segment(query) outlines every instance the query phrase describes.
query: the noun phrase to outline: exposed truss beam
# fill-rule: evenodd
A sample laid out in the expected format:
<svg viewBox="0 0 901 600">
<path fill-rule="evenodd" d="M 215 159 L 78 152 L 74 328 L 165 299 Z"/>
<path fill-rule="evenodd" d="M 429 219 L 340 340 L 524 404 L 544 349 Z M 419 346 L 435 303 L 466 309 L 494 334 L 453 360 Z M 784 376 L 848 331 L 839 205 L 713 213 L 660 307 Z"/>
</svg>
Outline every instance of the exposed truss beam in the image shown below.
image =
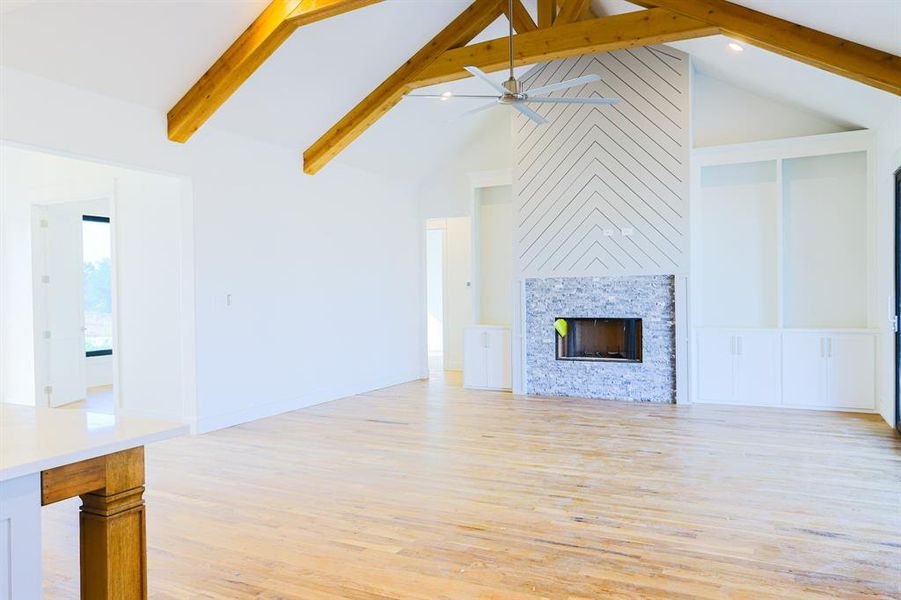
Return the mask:
<svg viewBox="0 0 901 600">
<path fill-rule="evenodd" d="M 520 66 L 579 55 L 657 44 L 718 34 L 718 28 L 698 20 L 674 14 L 661 8 L 585 20 L 570 24 L 561 25 L 516 36 L 514 63 Z M 505 41 L 499 39 L 471 45 L 448 51 L 409 81 L 410 89 L 466 78 L 470 75 L 462 67 L 473 65 L 489 72 L 505 69 L 508 63 L 508 50 Z"/>
<path fill-rule="evenodd" d="M 718 27 L 723 34 L 782 55 L 901 96 L 901 57 L 815 30 L 723 0 L 632 0 L 643 6 L 664 8 L 678 14 L 694 18 Z"/>
<path fill-rule="evenodd" d="M 168 138 L 173 141 L 186 142 L 203 124 L 298 27 L 381 1 L 377 0 L 273 0 L 267 7 L 168 113 Z"/>
<path fill-rule="evenodd" d="M 514 29 L 518 33 L 526 33 L 537 29 L 537 25 L 520 0 L 514 0 L 513 5 L 512 21 Z"/>
<path fill-rule="evenodd" d="M 408 82 L 447 50 L 462 47 L 477 35 L 502 14 L 507 4 L 506 0 L 475 0 L 472 4 L 429 42 L 304 152 L 304 172 L 314 174 L 396 104 L 409 89 Z"/>
<path fill-rule="evenodd" d="M 546 28 L 552 26 L 556 17 L 557 11 L 557 0 L 537 0 L 537 24 L 539 28 Z"/>
<path fill-rule="evenodd" d="M 590 0 L 563 0 L 558 13 L 554 22 L 555 25 L 561 25 L 575 22 L 584 18 L 590 9 Z"/>
</svg>

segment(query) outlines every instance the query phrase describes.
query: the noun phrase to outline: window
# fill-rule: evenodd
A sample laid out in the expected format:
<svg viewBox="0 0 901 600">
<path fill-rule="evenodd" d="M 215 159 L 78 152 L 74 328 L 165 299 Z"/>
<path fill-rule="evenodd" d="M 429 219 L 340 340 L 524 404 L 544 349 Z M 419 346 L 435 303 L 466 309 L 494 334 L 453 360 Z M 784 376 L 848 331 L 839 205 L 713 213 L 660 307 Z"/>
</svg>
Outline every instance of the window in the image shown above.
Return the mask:
<svg viewBox="0 0 901 600">
<path fill-rule="evenodd" d="M 82 220 L 83 234 L 83 282 L 85 333 L 85 351 L 87 357 L 108 355 L 112 355 L 112 309 L 111 286 L 111 234 L 110 219 L 106 217 L 85 215 Z"/>
</svg>

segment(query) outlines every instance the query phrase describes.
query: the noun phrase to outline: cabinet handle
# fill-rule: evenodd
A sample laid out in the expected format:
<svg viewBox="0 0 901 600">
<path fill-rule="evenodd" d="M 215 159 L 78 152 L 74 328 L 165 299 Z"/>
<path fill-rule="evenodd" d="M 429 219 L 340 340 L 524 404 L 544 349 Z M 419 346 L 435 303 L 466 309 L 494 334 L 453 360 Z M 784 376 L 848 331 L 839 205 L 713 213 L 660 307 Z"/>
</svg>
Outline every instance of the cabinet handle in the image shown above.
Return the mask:
<svg viewBox="0 0 901 600">
<path fill-rule="evenodd" d="M 742 336 L 737 336 L 737 354 L 742 356 L 743 352 L 743 346 L 742 342 L 743 338 Z"/>
<path fill-rule="evenodd" d="M 825 358 L 825 338 L 821 337 L 820 342 L 820 354 L 821 358 Z"/>
<path fill-rule="evenodd" d="M 483 332 L 482 335 L 482 346 L 483 348 L 487 348 L 489 347 L 488 342 L 488 336 L 487 332 Z"/>
<path fill-rule="evenodd" d="M 831 338 L 827 338 L 827 355 L 830 359 L 831 358 L 833 354 L 832 345 L 832 340 Z"/>
<path fill-rule="evenodd" d="M 735 355 L 735 336 L 730 336 L 730 355 Z"/>
</svg>

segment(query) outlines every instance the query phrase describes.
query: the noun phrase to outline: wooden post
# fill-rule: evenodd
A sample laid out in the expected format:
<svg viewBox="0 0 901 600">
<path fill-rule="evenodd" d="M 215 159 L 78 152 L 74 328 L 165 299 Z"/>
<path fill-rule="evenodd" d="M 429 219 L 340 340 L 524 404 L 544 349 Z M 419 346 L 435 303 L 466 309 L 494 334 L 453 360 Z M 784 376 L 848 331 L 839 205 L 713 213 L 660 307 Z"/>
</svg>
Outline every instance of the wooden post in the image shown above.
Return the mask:
<svg viewBox="0 0 901 600">
<path fill-rule="evenodd" d="M 80 519 L 81 598 L 88 600 L 143 600 L 147 598 L 145 506 L 142 497 L 144 487 L 107 496 L 93 493 L 80 496 L 83 502 Z"/>
<path fill-rule="evenodd" d="M 146 558 L 146 523 L 144 499 L 144 457 L 143 446 L 42 472 L 42 503 L 47 504 L 80 494 L 83 503 L 80 514 L 81 598 L 85 600 L 145 600 L 148 596 Z"/>
</svg>

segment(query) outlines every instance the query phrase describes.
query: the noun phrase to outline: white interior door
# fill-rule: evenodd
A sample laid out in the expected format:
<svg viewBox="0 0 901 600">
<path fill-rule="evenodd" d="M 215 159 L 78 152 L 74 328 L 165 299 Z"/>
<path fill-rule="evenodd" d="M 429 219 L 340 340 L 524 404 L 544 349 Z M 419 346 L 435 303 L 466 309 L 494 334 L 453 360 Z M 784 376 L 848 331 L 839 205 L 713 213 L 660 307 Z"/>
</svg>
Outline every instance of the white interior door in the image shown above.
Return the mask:
<svg viewBox="0 0 901 600">
<path fill-rule="evenodd" d="M 444 365 L 445 370 L 459 370 L 463 368 L 463 329 L 473 324 L 473 302 L 471 284 L 472 276 L 471 221 L 470 217 L 446 218 L 444 294 L 443 298 L 445 319 L 443 330 L 445 348 Z"/>
<path fill-rule="evenodd" d="M 43 350 L 44 356 L 47 392 L 49 405 L 55 407 L 86 398 L 82 238 L 82 217 L 80 207 L 72 203 L 61 203 L 40 207 L 39 235 L 43 238 L 43 261 L 35 265 L 35 274 L 43 291 L 45 323 L 37 341 L 37 347 Z"/>
<path fill-rule="evenodd" d="M 835 407 L 846 408 L 875 409 L 875 341 L 873 335 L 836 335 L 828 338 L 827 353 L 829 357 L 829 404 Z"/>
</svg>

